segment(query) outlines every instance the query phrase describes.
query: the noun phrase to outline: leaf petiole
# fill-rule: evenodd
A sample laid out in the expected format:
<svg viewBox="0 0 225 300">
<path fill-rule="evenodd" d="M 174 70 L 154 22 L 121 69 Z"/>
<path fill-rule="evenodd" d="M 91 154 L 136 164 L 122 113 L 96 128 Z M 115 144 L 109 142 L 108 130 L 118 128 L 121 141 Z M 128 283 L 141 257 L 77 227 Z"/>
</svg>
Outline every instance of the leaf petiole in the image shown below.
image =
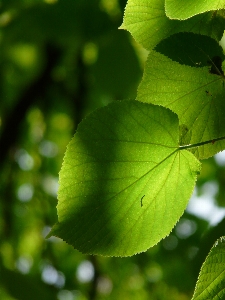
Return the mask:
<svg viewBox="0 0 225 300">
<path fill-rule="evenodd" d="M 217 141 L 221 140 L 225 140 L 225 136 L 224 136 L 222 137 L 221 137 L 211 140 L 198 143 L 194 144 L 185 145 L 183 146 L 179 146 L 179 150 L 183 150 L 185 149 L 192 148 L 200 146 L 207 144 L 211 144 L 209 143 L 213 144 Z"/>
</svg>

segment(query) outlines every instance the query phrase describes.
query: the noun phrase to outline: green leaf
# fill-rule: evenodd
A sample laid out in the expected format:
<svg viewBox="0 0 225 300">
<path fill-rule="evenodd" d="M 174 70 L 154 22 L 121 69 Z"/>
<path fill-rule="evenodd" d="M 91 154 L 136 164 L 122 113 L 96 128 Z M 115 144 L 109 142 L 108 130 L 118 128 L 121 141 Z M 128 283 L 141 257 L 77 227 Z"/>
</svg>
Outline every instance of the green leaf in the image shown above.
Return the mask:
<svg viewBox="0 0 225 300">
<path fill-rule="evenodd" d="M 204 12 L 209 11 L 223 9 L 225 8 L 225 4 L 224 1 L 218 0 L 187 0 L 183 1 L 177 0 L 165 0 L 165 5 L 166 15 L 171 19 L 178 19 L 182 20 L 187 19 L 195 15 L 200 14 Z"/>
<path fill-rule="evenodd" d="M 162 40 L 173 34 L 180 32 L 187 32 L 187 31 L 210 36 L 216 40 L 219 41 L 222 37 L 225 25 L 225 21 L 223 17 L 223 12 L 215 14 L 212 12 L 208 12 L 194 17 L 188 20 L 184 21 L 172 20 L 167 17 L 165 13 L 165 0 L 129 0 L 126 7 L 124 19 L 121 28 L 129 31 L 139 43 L 149 50 L 153 48 Z"/>
<path fill-rule="evenodd" d="M 200 163 L 191 153 L 185 150 L 179 151 L 179 127 L 177 115 L 165 108 L 133 101 L 116 101 L 105 107 L 95 111 L 80 123 L 76 134 L 68 146 L 60 174 L 60 185 L 58 197 L 58 222 L 53 228 L 50 234 L 58 236 L 82 252 L 110 256 L 129 256 L 146 250 L 168 235 L 182 214 L 192 193 L 196 179 L 196 175 L 200 169 Z"/>
<path fill-rule="evenodd" d="M 224 299 L 225 295 L 225 241 L 225 237 L 221 237 L 214 245 L 202 266 L 195 290 L 192 300 L 206 300 L 210 299 L 211 300 Z"/>
<path fill-rule="evenodd" d="M 216 64 L 216 58 L 223 60 L 225 56 L 219 57 L 212 57 L 213 53 L 207 48 L 207 44 L 202 48 L 192 42 L 193 52 L 188 52 L 190 40 L 185 32 L 182 46 L 177 45 L 176 50 L 176 55 L 179 60 L 185 54 L 188 58 L 183 62 L 199 66 L 197 67 L 191 67 L 186 65 L 182 65 L 155 51 L 151 51 L 147 61 L 143 78 L 138 90 L 137 99 L 142 102 L 151 103 L 168 107 L 178 115 L 180 121 L 180 125 L 186 126 L 186 133 L 182 132 L 181 143 L 195 144 L 216 139 L 225 136 L 225 103 L 224 99 L 225 95 L 224 75 L 221 72 L 221 66 Z M 200 159 L 208 158 L 225 148 L 225 140 L 214 142 L 192 149 L 192 152 Z M 196 57 L 199 58 L 201 53 L 202 59 L 197 62 Z M 184 45 L 185 35 L 187 39 L 187 45 Z M 171 38 L 171 44 L 175 46 Z M 167 42 L 170 43 L 170 37 Z M 218 51 L 214 54 L 218 55 Z M 208 60 L 208 68 L 206 65 Z"/>
<path fill-rule="evenodd" d="M 212 62 L 211 60 L 215 57 L 220 57 L 222 62 L 225 58 L 222 47 L 213 39 L 207 36 L 191 33 L 177 33 L 165 39 L 158 44 L 155 48 L 156 51 L 161 53 L 173 60 L 178 62 L 182 64 L 188 65 L 194 67 L 202 67 L 207 66 L 211 68 L 212 66 Z"/>
</svg>

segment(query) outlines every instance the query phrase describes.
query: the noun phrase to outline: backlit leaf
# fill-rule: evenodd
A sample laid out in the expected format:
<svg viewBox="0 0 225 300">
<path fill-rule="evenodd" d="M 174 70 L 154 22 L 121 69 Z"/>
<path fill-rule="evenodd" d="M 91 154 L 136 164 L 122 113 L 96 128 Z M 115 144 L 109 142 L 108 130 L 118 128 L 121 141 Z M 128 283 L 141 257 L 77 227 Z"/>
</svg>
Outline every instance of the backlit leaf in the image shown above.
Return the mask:
<svg viewBox="0 0 225 300">
<path fill-rule="evenodd" d="M 221 237 L 214 245 L 202 266 L 195 290 L 192 300 L 206 300 L 210 299 L 211 300 L 224 299 L 225 295 L 225 238 Z"/>
<path fill-rule="evenodd" d="M 187 32 L 187 31 L 210 36 L 218 41 L 222 37 L 225 25 L 224 20 L 222 16 L 223 12 L 216 13 L 212 12 L 208 12 L 194 17 L 188 20 L 184 21 L 172 20 L 167 17 L 165 13 L 165 0 L 129 0 L 126 7 L 124 19 L 121 28 L 126 29 L 131 32 L 135 39 L 147 49 L 152 49 L 162 40 L 173 34 L 180 32 Z"/>
<path fill-rule="evenodd" d="M 220 0 L 187 0 L 183 1 L 177 0 L 165 0 L 165 7 L 167 16 L 172 19 L 181 19 L 181 20 L 189 18 L 195 15 L 200 14 L 204 12 L 209 11 L 223 9 L 225 8 L 225 2 Z"/>
<path fill-rule="evenodd" d="M 192 193 L 195 184 L 196 176 L 200 169 L 200 162 L 188 151 L 179 149 L 179 127 L 177 115 L 165 108 L 136 101 L 117 101 L 94 112 L 81 122 L 75 135 L 68 147 L 65 156 L 63 166 L 60 172 L 60 185 L 58 197 L 58 223 L 54 226 L 50 235 L 55 235 L 61 238 L 82 252 L 110 256 L 128 256 L 146 250 L 168 235 L 182 214 Z"/>
<path fill-rule="evenodd" d="M 225 136 L 225 100 L 224 102 L 225 92 L 224 77 L 221 65 L 217 64 L 216 60 L 223 60 L 224 58 L 221 50 L 221 56 L 212 57 L 214 49 L 209 50 L 205 47 L 201 48 L 197 45 L 192 44 L 192 52 L 188 51 L 188 44 L 185 49 L 184 37 L 182 45 L 177 45 L 176 50 L 178 61 L 181 57 L 181 62 L 183 62 L 197 67 L 193 67 L 173 61 L 167 57 L 155 51 L 151 51 L 146 64 L 144 76 L 138 90 L 137 100 L 145 102 L 161 105 L 169 108 L 177 114 L 180 121 L 180 125 L 186 125 L 186 133 L 182 132 L 182 143 L 194 144 L 211 140 Z M 207 158 L 224 149 L 225 149 L 225 141 L 223 140 L 196 148 L 193 153 L 200 159 Z M 167 43 L 170 44 L 170 37 Z M 182 61 L 182 55 L 185 60 Z M 218 55 L 219 51 L 214 54 Z M 188 42 L 188 34 L 187 37 L 187 44 Z M 172 53 L 168 52 L 169 56 Z"/>
</svg>

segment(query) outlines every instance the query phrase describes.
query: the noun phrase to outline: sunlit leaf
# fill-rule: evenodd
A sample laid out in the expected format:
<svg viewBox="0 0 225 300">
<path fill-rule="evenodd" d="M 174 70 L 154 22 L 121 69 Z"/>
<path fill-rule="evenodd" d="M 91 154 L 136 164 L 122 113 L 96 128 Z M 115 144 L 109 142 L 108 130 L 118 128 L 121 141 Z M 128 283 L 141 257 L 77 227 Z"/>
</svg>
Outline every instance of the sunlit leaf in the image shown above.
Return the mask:
<svg viewBox="0 0 225 300">
<path fill-rule="evenodd" d="M 192 154 L 185 150 L 179 150 L 179 126 L 177 116 L 169 110 L 162 107 L 141 103 L 137 101 L 117 101 L 94 112 L 81 123 L 74 137 L 68 146 L 60 174 L 60 187 L 58 197 L 58 221 L 50 234 L 58 236 L 82 252 L 112 256 L 128 256 L 146 250 L 168 235 L 182 214 L 193 190 L 197 174 L 200 168 L 200 164 Z"/>
<path fill-rule="evenodd" d="M 195 290 L 192 300 L 209 300 L 224 299 L 225 295 L 225 238 L 221 237 L 214 245 L 202 266 Z"/>
<path fill-rule="evenodd" d="M 186 61 L 180 61 L 183 63 L 192 64 L 197 67 L 192 67 L 173 61 L 167 57 L 155 51 L 151 51 L 146 64 L 144 76 L 138 90 L 137 100 L 145 102 L 161 105 L 169 108 L 177 114 L 180 121 L 180 125 L 185 125 L 186 132 L 182 132 L 182 144 L 194 144 L 215 139 L 225 136 L 225 100 L 224 102 L 225 92 L 224 77 L 221 65 L 216 63 L 219 59 L 221 63 L 224 55 L 212 57 L 213 51 L 208 50 L 207 47 L 200 48 L 192 42 L 192 52 L 188 51 L 188 44 L 185 49 L 184 36 L 182 46 L 177 45 L 176 49 L 178 61 L 183 56 Z M 199 147 L 194 150 L 195 155 L 200 159 L 207 158 L 224 149 L 225 149 L 225 141 L 219 141 Z M 202 60 L 198 60 L 202 54 Z M 216 51 L 215 55 L 219 54 Z"/>
<path fill-rule="evenodd" d="M 181 19 L 181 20 L 189 18 L 195 15 L 200 14 L 204 12 L 209 11 L 223 9 L 225 8 L 225 4 L 224 1 L 218 0 L 188 0 L 183 1 L 177 0 L 165 0 L 165 8 L 167 16 L 172 19 Z"/>
<path fill-rule="evenodd" d="M 215 14 L 212 12 L 208 12 L 201 15 L 198 15 L 188 20 L 184 21 L 172 20 L 167 17 L 165 13 L 165 0 L 129 0 L 126 7 L 124 19 L 121 28 L 126 29 L 131 32 L 135 39 L 147 49 L 152 49 L 162 40 L 173 34 L 180 32 L 192 32 L 207 35 L 217 40 L 220 40 L 223 34 L 224 28 L 224 19 L 222 16 L 223 12 Z"/>
</svg>

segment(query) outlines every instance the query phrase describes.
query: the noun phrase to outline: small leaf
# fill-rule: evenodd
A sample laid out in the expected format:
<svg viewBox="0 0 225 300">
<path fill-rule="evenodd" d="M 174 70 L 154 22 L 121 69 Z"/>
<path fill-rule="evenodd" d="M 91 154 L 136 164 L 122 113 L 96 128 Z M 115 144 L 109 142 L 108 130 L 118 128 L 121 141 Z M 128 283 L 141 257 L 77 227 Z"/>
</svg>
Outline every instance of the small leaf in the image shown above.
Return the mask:
<svg viewBox="0 0 225 300">
<path fill-rule="evenodd" d="M 213 57 L 220 57 L 222 62 L 225 58 L 222 47 L 213 39 L 207 36 L 191 33 L 177 33 L 165 39 L 158 44 L 155 48 L 156 51 L 161 53 L 173 60 L 178 62 L 182 64 L 188 65 L 194 67 L 203 67 L 205 66 L 212 67 L 213 62 L 211 61 Z"/>
<path fill-rule="evenodd" d="M 191 32 L 210 36 L 216 40 L 219 41 L 222 37 L 225 25 L 225 20 L 223 17 L 223 12 L 213 13 L 215 12 L 208 12 L 201 15 L 198 15 L 188 20 L 184 21 L 172 20 L 167 17 L 165 13 L 165 0 L 129 0 L 126 7 L 124 19 L 121 28 L 130 31 L 134 38 L 147 49 L 150 50 L 156 46 L 159 42 L 173 34 L 180 32 Z"/>
<path fill-rule="evenodd" d="M 185 150 L 179 150 L 179 127 L 177 115 L 165 108 L 133 101 L 116 101 L 94 112 L 81 122 L 75 135 L 68 147 L 65 156 L 63 166 L 60 172 L 60 185 L 58 197 L 58 222 L 53 228 L 50 235 L 55 235 L 63 239 L 81 252 L 111 256 L 129 256 L 146 250 L 168 235 L 182 214 L 192 193 L 195 184 L 196 176 L 200 169 L 200 163 L 191 153 Z"/>
<path fill-rule="evenodd" d="M 214 245 L 202 266 L 196 286 L 194 294 L 192 300 L 206 300 L 211 299 L 209 300 L 224 299 L 225 297 L 225 237 L 221 237 Z"/>
<path fill-rule="evenodd" d="M 225 5 L 224 1 L 218 0 L 196 0 L 198 1 L 188 0 L 183 1 L 177 0 L 165 0 L 165 5 L 166 15 L 171 19 L 178 19 L 182 20 L 187 19 L 195 15 L 203 13 L 203 12 L 215 10 L 225 9 Z"/>
<path fill-rule="evenodd" d="M 188 141 L 192 144 L 213 140 L 225 136 L 225 100 L 224 102 L 225 92 L 224 75 L 220 71 L 220 66 L 215 65 L 214 58 L 209 57 L 214 53 L 212 52 L 208 53 L 207 43 L 204 48 L 200 48 L 193 43 L 193 52 L 184 51 L 185 46 L 180 47 L 176 46 L 177 54 L 177 58 L 182 57 L 182 50 L 186 55 L 188 60 L 194 65 L 196 64 L 193 53 L 198 52 L 202 53 L 202 59 L 197 67 L 191 67 L 184 64 L 182 65 L 155 51 L 151 51 L 146 64 L 143 78 L 138 90 L 137 99 L 142 102 L 151 103 L 168 107 L 178 115 L 181 124 L 186 126 L 189 130 L 187 139 L 182 131 L 182 139 L 181 143 Z M 225 149 L 225 139 L 214 143 L 204 145 L 192 150 L 199 159 L 207 158 Z M 187 38 L 187 43 L 189 42 L 188 38 L 189 34 L 183 33 Z M 206 67 L 207 59 L 209 65 Z M 221 54 L 222 60 L 225 57 Z M 215 56 L 219 53 L 215 51 Z"/>
</svg>

